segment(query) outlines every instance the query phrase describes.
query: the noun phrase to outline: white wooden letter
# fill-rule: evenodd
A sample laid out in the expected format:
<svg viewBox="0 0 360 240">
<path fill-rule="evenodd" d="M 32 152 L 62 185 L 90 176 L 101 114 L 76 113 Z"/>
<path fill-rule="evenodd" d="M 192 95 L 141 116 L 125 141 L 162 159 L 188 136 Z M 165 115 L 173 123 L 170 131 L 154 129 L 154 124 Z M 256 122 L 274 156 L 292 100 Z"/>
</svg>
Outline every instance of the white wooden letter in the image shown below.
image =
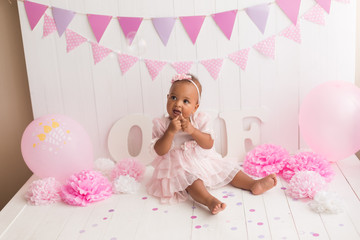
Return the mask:
<svg viewBox="0 0 360 240">
<path fill-rule="evenodd" d="M 108 147 L 111 157 L 117 162 L 125 158 L 134 158 L 134 157 L 146 165 L 152 161 L 152 157 L 149 151 L 149 145 L 151 141 L 152 137 L 152 124 L 151 119 L 141 114 L 132 114 L 124 117 L 119 120 L 114 124 L 109 133 L 108 140 Z M 141 129 L 142 135 L 142 141 L 139 138 L 139 142 L 142 142 L 140 153 L 136 156 L 131 156 L 129 152 L 128 140 L 129 132 L 133 126 L 137 126 Z"/>
</svg>

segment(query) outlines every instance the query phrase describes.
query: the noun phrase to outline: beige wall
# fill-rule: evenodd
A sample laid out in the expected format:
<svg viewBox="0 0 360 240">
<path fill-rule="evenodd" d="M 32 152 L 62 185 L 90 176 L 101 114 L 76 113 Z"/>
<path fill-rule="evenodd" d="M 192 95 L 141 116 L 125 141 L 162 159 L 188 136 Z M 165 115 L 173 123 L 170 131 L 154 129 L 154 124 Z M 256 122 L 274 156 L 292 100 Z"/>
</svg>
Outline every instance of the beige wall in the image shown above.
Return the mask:
<svg viewBox="0 0 360 240">
<path fill-rule="evenodd" d="M 20 144 L 22 133 L 26 127 L 33 119 L 25 64 L 21 34 L 16 1 L 12 0 L 11 4 L 6 0 L 0 2 L 0 91 L 0 191 L 0 208 L 1 210 L 17 191 L 31 175 L 21 156 Z"/>
</svg>

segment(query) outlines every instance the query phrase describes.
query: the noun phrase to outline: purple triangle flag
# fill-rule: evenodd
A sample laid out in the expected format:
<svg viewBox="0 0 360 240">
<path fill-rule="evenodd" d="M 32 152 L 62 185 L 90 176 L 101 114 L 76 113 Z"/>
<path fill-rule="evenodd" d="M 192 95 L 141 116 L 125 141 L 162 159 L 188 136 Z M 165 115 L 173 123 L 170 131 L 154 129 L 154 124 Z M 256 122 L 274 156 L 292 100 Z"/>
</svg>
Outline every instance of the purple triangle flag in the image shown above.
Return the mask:
<svg viewBox="0 0 360 240">
<path fill-rule="evenodd" d="M 331 0 L 316 0 L 317 3 L 328 13 L 330 13 Z"/>
<path fill-rule="evenodd" d="M 26 12 L 31 29 L 32 30 L 33 30 L 45 12 L 47 10 L 48 6 L 32 2 L 28 1 L 24 1 L 24 4 Z"/>
<path fill-rule="evenodd" d="M 60 37 L 61 37 L 72 20 L 75 15 L 75 12 L 64 9 L 53 7 L 52 8 L 52 14 L 54 18 L 57 30 Z"/>
<path fill-rule="evenodd" d="M 262 4 L 247 8 L 245 10 L 250 19 L 251 19 L 260 31 L 263 35 L 264 34 L 266 26 L 269 13 L 269 4 L 265 3 L 267 4 Z"/>
<path fill-rule="evenodd" d="M 219 13 L 213 14 L 212 13 L 212 17 L 222 31 L 226 37 L 230 40 L 232 34 L 233 28 L 237 13 L 237 10 L 233 10 L 229 11 Z"/>
<path fill-rule="evenodd" d="M 293 23 L 295 25 L 297 24 L 297 20 L 299 12 L 301 0 L 276 0 L 276 2 L 278 5 L 282 10 L 288 17 Z"/>
<path fill-rule="evenodd" d="M 113 16 L 101 15 L 91 14 L 87 14 L 88 20 L 95 36 L 98 43 L 101 39 L 112 17 Z"/>
<path fill-rule="evenodd" d="M 134 39 L 136 34 L 143 19 L 144 18 L 138 17 L 118 17 L 118 20 L 124 34 L 127 40 L 129 45 L 131 45 L 133 40 Z"/>
<path fill-rule="evenodd" d="M 175 23 L 176 18 L 172 17 L 163 17 L 161 18 L 152 18 L 152 22 L 160 38 L 165 46 L 166 46 Z"/>
<path fill-rule="evenodd" d="M 202 26 L 205 16 L 188 16 L 186 17 L 180 17 L 180 19 L 183 25 L 191 40 L 194 45 L 195 43 Z"/>
</svg>

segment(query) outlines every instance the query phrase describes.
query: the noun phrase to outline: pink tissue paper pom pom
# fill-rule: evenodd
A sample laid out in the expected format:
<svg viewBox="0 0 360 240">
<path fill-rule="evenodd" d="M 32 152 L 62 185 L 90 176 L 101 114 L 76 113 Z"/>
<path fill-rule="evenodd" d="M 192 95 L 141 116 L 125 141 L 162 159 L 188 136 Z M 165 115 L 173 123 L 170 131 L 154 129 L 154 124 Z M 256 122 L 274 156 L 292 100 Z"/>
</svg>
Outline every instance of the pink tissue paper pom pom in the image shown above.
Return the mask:
<svg viewBox="0 0 360 240">
<path fill-rule="evenodd" d="M 75 174 L 74 174 L 68 179 L 66 184 L 62 188 L 61 192 L 61 196 L 64 202 L 70 205 L 81 206 L 86 206 L 90 203 L 100 201 L 105 199 L 112 195 L 112 186 L 108 179 L 100 173 L 96 171 L 88 170 L 84 170 L 80 172 Z"/>
<path fill-rule="evenodd" d="M 111 179 L 113 180 L 119 177 L 120 176 L 127 176 L 127 175 L 133 178 L 138 182 L 140 182 L 143 178 L 145 170 L 145 166 L 142 163 L 135 159 L 131 158 L 127 159 L 124 159 L 118 162 L 115 166 L 111 174 Z"/>
<path fill-rule="evenodd" d="M 334 172 L 329 161 L 323 156 L 316 153 L 310 152 L 302 152 L 290 157 L 289 161 L 288 161 L 283 169 L 280 173 L 285 180 L 289 182 L 296 172 L 303 171 L 313 171 L 319 173 L 323 177 L 324 177 L 327 182 L 331 182 L 333 175 L 334 177 Z"/>
<path fill-rule="evenodd" d="M 247 153 L 243 166 L 245 172 L 253 176 L 260 177 L 264 177 L 272 173 L 277 173 L 281 171 L 285 165 L 288 160 L 290 156 L 287 150 L 279 146 L 274 145 L 270 144 L 264 144 L 254 148 L 254 149 Z"/>
<path fill-rule="evenodd" d="M 60 184 L 55 178 L 51 177 L 47 178 L 36 180 L 30 184 L 29 188 L 25 196 L 27 200 L 28 203 L 34 205 L 48 205 L 56 202 L 61 200 L 60 195 L 60 189 L 61 185 Z"/>
<path fill-rule="evenodd" d="M 287 194 L 291 197 L 292 197 L 296 199 L 303 198 L 314 198 L 315 194 L 320 191 L 324 189 L 326 186 L 326 182 L 322 176 L 318 173 L 313 171 L 300 171 L 302 172 L 298 172 L 291 178 L 289 187 L 286 191 Z"/>
</svg>

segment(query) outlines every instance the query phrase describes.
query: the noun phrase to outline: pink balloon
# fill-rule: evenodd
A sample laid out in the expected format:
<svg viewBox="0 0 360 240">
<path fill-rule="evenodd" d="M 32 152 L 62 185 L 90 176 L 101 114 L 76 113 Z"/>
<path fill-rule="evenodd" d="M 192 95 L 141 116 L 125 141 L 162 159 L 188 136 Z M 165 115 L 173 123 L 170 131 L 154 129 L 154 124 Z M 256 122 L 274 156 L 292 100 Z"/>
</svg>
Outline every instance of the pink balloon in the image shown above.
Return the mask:
<svg viewBox="0 0 360 240">
<path fill-rule="evenodd" d="M 63 182 L 71 175 L 82 170 L 91 170 L 93 167 L 93 151 L 91 141 L 86 131 L 80 124 L 66 116 L 60 115 L 47 115 L 36 119 L 28 125 L 23 134 L 21 142 L 21 149 L 23 157 L 27 165 L 34 174 L 42 178 L 49 177 L 54 177 L 59 181 Z"/>
<path fill-rule="evenodd" d="M 314 88 L 304 99 L 300 107 L 299 120 L 300 132 L 302 137 L 312 150 L 325 156 L 329 161 L 334 162 L 347 157 L 357 152 L 360 148 L 360 89 L 353 84 L 348 82 L 338 81 L 329 81 Z"/>
</svg>

